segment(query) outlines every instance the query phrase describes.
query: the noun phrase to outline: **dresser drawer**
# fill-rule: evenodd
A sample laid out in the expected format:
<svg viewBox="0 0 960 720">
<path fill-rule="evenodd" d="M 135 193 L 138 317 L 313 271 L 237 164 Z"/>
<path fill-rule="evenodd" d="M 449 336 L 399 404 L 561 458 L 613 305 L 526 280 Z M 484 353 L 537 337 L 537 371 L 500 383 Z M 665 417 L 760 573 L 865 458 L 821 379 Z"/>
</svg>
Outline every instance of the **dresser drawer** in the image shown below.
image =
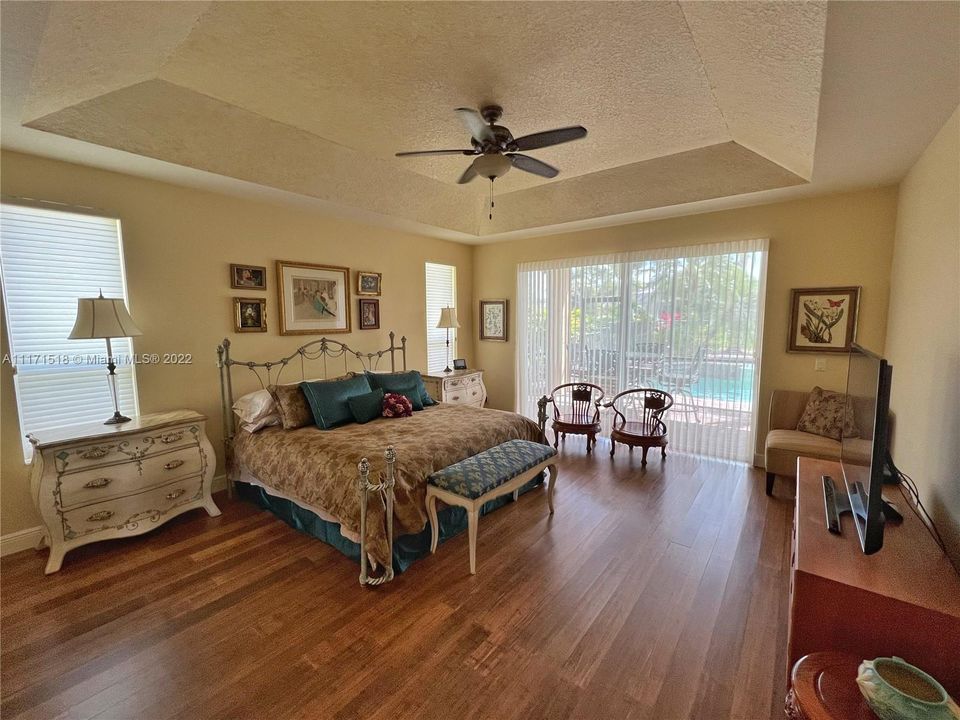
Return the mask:
<svg viewBox="0 0 960 720">
<path fill-rule="evenodd" d="M 150 431 L 110 440 L 76 446 L 62 451 L 56 454 L 57 468 L 58 472 L 73 472 L 88 468 L 106 466 L 135 459 L 139 455 L 145 456 L 170 450 L 199 445 L 200 429 L 196 424 L 183 426 Z"/>
<path fill-rule="evenodd" d="M 450 378 L 444 379 L 443 383 L 445 392 L 456 391 L 472 387 L 478 387 L 481 383 L 481 377 L 478 373 L 470 376 Z"/>
<path fill-rule="evenodd" d="M 178 506 L 201 499 L 203 495 L 203 478 L 197 476 L 177 481 L 140 493 L 103 501 L 66 511 L 62 514 L 64 538 L 68 540 L 101 531 L 124 529 L 130 531 L 150 529 L 166 519 L 165 515 Z"/>
<path fill-rule="evenodd" d="M 445 402 L 452 404 L 477 405 L 478 406 L 482 405 L 483 397 L 483 390 L 478 384 L 470 387 L 458 388 L 447 392 L 444 398 Z"/>
<path fill-rule="evenodd" d="M 63 475 L 60 480 L 60 507 L 68 508 L 142 491 L 146 488 L 169 482 L 176 479 L 199 474 L 202 470 L 202 458 L 198 447 L 189 447 L 181 449 L 148 456 L 138 463 L 134 460 Z"/>
</svg>

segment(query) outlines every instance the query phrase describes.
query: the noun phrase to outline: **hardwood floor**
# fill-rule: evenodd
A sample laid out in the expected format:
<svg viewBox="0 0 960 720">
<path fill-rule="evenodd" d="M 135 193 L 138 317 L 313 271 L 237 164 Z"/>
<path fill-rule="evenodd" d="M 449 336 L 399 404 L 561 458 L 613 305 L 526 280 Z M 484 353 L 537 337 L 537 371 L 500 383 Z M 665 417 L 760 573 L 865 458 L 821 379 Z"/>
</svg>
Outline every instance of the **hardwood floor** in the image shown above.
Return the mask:
<svg viewBox="0 0 960 720">
<path fill-rule="evenodd" d="M 0 566 L 2 635 L 0 714 L 4 718 L 139 719 L 208 718 L 581 718 L 647 720 L 743 718 L 753 720 L 781 717 L 785 689 L 786 619 L 792 503 L 778 482 L 779 497 L 765 497 L 763 473 L 745 466 L 671 454 L 663 466 L 656 457 L 642 470 L 639 455 L 622 450 L 612 462 L 602 442 L 592 456 L 585 456 L 583 442 L 571 438 L 562 452 L 555 516 L 547 515 L 545 492 L 535 491 L 480 521 L 477 576 L 469 576 L 466 532 L 383 588 L 363 589 L 357 583 L 358 568 L 337 552 L 250 505 L 217 497 L 223 516 L 190 513 L 141 538 L 85 546 L 69 554 L 60 573 L 43 577 L 44 553 L 27 552 L 4 558 Z"/>
</svg>

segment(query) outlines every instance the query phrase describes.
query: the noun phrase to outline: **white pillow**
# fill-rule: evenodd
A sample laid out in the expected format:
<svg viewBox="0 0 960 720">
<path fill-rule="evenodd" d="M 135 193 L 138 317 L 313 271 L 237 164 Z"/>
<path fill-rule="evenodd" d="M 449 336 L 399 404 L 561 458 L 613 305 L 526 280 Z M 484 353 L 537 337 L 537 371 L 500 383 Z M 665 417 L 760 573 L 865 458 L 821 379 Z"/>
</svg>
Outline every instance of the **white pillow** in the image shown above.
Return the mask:
<svg viewBox="0 0 960 720">
<path fill-rule="evenodd" d="M 240 427 L 244 430 L 250 433 L 254 433 L 265 427 L 279 425 L 281 424 L 281 419 L 278 414 L 274 413 L 252 423 L 245 422 L 241 422 Z"/>
<path fill-rule="evenodd" d="M 272 415 L 279 415 L 272 394 L 264 389 L 244 395 L 234 402 L 233 409 L 242 423 L 255 424 L 266 419 Z"/>
</svg>

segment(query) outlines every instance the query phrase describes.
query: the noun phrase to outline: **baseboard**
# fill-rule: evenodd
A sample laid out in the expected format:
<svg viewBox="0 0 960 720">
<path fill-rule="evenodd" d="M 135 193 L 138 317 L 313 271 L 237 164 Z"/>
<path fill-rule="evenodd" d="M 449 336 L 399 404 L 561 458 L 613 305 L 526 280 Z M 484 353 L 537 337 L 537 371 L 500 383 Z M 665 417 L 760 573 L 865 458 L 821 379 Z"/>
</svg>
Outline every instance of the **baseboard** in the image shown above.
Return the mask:
<svg viewBox="0 0 960 720">
<path fill-rule="evenodd" d="M 0 557 L 36 547 L 44 533 L 42 527 L 37 526 L 0 536 Z M 225 473 L 214 477 L 211 487 L 212 493 L 227 490 L 228 484 Z"/>
<path fill-rule="evenodd" d="M 42 528 L 38 525 L 37 527 L 29 528 L 0 536 L 0 557 L 25 550 L 35 548 L 38 544 L 43 534 Z"/>
<path fill-rule="evenodd" d="M 764 454 L 760 453 L 755 453 L 754 458 L 753 465 L 758 468 L 765 469 L 765 458 Z"/>
</svg>

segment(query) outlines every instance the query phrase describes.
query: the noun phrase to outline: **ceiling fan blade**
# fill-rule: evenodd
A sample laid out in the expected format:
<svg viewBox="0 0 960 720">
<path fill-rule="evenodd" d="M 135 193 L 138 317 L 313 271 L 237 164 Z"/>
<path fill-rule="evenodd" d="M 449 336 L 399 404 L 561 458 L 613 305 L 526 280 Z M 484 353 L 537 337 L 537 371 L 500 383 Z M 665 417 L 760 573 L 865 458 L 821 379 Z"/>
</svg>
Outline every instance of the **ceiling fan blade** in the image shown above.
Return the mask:
<svg viewBox="0 0 960 720">
<path fill-rule="evenodd" d="M 581 126 L 572 126 L 531 134 L 516 138 L 509 148 L 521 151 L 525 151 L 547 147 L 580 139 L 587 135 L 587 130 Z"/>
<path fill-rule="evenodd" d="M 479 175 L 478 174 L 475 168 L 473 162 L 463 173 L 458 180 L 458 184 L 465 184 L 469 182 Z"/>
<path fill-rule="evenodd" d="M 418 151 L 414 151 L 400 152 L 396 153 L 396 157 L 422 156 L 439 155 L 474 155 L 478 153 L 471 149 L 469 150 L 440 150 Z"/>
<path fill-rule="evenodd" d="M 518 154 L 508 154 L 507 156 L 514 167 L 547 178 L 554 178 L 560 173 L 558 169 L 548 164 L 529 156 Z"/>
<path fill-rule="evenodd" d="M 495 138 L 492 130 L 477 110 L 470 108 L 456 108 L 455 111 L 458 114 L 473 138 L 478 142 L 492 142 Z"/>
</svg>

